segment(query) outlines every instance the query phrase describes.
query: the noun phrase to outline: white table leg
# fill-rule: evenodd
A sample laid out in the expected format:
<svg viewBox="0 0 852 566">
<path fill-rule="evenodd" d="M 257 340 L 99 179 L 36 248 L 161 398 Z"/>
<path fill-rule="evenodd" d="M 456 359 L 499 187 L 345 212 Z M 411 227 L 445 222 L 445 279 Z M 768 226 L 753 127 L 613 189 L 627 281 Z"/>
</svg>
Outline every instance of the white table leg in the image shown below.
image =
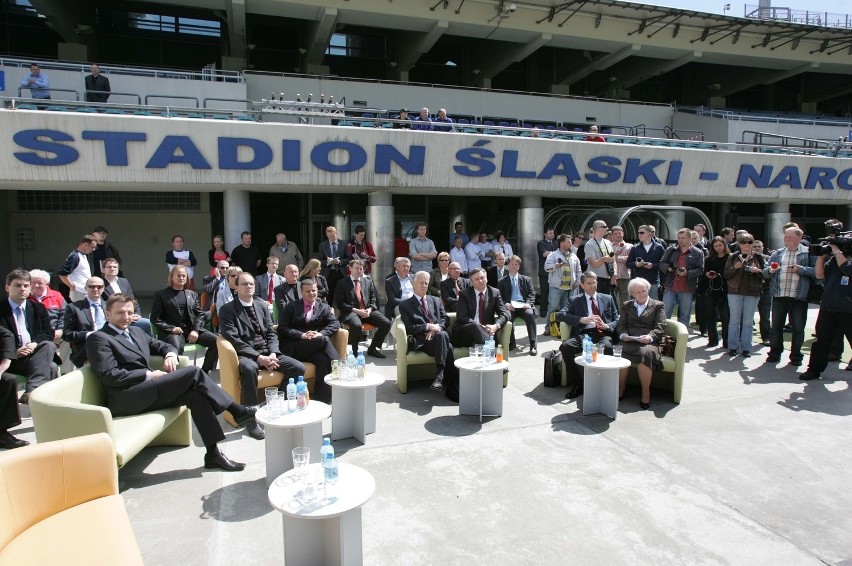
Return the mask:
<svg viewBox="0 0 852 566">
<path fill-rule="evenodd" d="M 478 382 L 475 378 L 475 373 L 471 370 L 460 368 L 459 373 L 460 382 L 459 385 L 459 415 L 480 415 L 479 393 Z"/>
<path fill-rule="evenodd" d="M 295 447 L 293 435 L 293 429 L 286 429 L 274 427 L 267 427 L 265 431 L 266 433 L 265 443 L 266 461 L 266 479 L 267 487 L 279 476 L 293 468 L 292 455 L 292 449 Z"/>
<path fill-rule="evenodd" d="M 365 409 L 363 423 L 364 421 L 364 434 L 371 434 L 376 432 L 376 409 L 377 387 L 369 387 L 364 390 L 364 405 Z"/>
<path fill-rule="evenodd" d="M 502 416 L 503 394 L 503 370 L 491 371 L 491 375 L 485 374 L 481 376 L 482 382 L 482 413 L 486 416 Z"/>
<path fill-rule="evenodd" d="M 614 419 L 617 417 L 618 403 L 619 375 L 618 369 L 605 369 L 585 367 L 584 372 L 583 407 L 583 415 L 602 413 Z"/>
<path fill-rule="evenodd" d="M 366 421 L 368 408 L 366 391 L 373 388 L 362 388 L 357 390 L 353 391 L 353 412 L 351 416 L 352 420 L 351 422 L 352 436 L 364 445 L 366 442 L 366 431 L 367 425 Z M 375 415 L 375 401 L 373 404 L 373 412 Z"/>
<path fill-rule="evenodd" d="M 619 369 L 610 369 L 602 372 L 600 377 L 602 398 L 601 401 L 601 412 L 615 420 L 617 418 L 618 410 Z"/>
<path fill-rule="evenodd" d="M 600 374 L 598 370 L 588 367 L 584 367 L 583 409 L 583 415 L 595 414 L 600 412 L 602 395 Z"/>
<path fill-rule="evenodd" d="M 284 538 L 285 564 L 300 566 L 359 566 L 363 565 L 361 510 L 359 506 L 337 517 L 320 520 L 302 519 L 284 515 Z"/>
<path fill-rule="evenodd" d="M 333 393 L 332 404 L 332 440 L 353 437 L 353 423 L 357 410 L 356 406 L 357 402 L 357 390 L 340 387 L 335 389 Z"/>
</svg>

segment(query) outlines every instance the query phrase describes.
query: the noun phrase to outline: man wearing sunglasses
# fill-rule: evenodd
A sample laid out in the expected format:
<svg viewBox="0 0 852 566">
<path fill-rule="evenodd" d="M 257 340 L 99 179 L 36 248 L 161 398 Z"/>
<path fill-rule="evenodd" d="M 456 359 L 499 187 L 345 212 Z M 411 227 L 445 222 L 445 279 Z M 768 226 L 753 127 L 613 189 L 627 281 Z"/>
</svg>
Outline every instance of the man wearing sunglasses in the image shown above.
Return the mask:
<svg viewBox="0 0 852 566">
<path fill-rule="evenodd" d="M 71 354 L 70 359 L 75 367 L 80 368 L 87 362 L 86 353 L 86 338 L 93 333 L 100 329 L 106 324 L 105 309 L 105 301 L 101 298 L 104 291 L 104 281 L 99 277 L 91 277 L 85 282 L 86 298 L 70 303 L 65 312 L 63 330 L 63 339 L 71 345 Z"/>
</svg>

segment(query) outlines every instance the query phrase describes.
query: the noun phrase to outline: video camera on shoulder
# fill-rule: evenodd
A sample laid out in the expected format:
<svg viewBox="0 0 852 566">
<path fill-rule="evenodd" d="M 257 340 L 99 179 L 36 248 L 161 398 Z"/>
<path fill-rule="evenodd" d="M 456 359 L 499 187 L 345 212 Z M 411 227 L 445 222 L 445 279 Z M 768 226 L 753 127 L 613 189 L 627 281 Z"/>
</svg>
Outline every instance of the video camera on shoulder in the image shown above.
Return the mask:
<svg viewBox="0 0 852 566">
<path fill-rule="evenodd" d="M 852 255 L 852 231 L 843 231 L 844 224 L 836 219 L 830 219 L 824 222 L 826 229 L 826 237 L 820 239 L 818 243 L 810 245 L 809 250 L 809 254 L 814 255 L 831 255 L 831 245 L 833 244 L 837 246 L 843 254 L 848 256 Z"/>
</svg>

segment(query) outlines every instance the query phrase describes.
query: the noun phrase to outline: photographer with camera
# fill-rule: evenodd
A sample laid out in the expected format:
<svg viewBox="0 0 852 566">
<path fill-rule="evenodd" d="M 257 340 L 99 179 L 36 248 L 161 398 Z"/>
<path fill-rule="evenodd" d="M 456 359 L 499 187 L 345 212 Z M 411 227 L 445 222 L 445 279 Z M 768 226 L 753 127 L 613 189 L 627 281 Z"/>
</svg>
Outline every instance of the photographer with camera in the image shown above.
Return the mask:
<svg viewBox="0 0 852 566">
<path fill-rule="evenodd" d="M 820 244 L 811 246 L 811 252 L 815 253 L 819 250 L 821 254 L 815 264 L 815 278 L 824 280 L 824 290 L 816 323 L 816 341 L 812 347 L 807 371 L 799 376 L 800 381 L 817 380 L 828 365 L 829 351 L 832 340 L 839 332 L 843 333 L 848 341 L 852 342 L 852 286 L 849 281 L 852 276 L 852 232 L 841 232 L 843 224 L 834 219 L 830 219 L 825 224 L 831 235 L 821 240 Z"/>
<path fill-rule="evenodd" d="M 728 353 L 731 357 L 736 356 L 739 349 L 745 359 L 751 356 L 754 317 L 759 300 L 764 276 L 763 272 L 764 266 L 763 256 L 754 254 L 752 248 L 754 237 L 748 233 L 743 233 L 737 237 L 738 252 L 730 254 L 725 266 L 724 275 L 728 285 L 729 324 L 728 329 Z"/>
<path fill-rule="evenodd" d="M 678 319 L 688 330 L 691 314 L 693 297 L 697 287 L 698 279 L 704 272 L 704 255 L 702 251 L 691 244 L 691 230 L 682 227 L 677 233 L 677 245 L 666 249 L 659 264 L 659 268 L 663 279 L 662 283 L 665 289 L 663 300 L 665 307 L 666 318 L 670 318 L 676 304 L 678 306 Z"/>
</svg>

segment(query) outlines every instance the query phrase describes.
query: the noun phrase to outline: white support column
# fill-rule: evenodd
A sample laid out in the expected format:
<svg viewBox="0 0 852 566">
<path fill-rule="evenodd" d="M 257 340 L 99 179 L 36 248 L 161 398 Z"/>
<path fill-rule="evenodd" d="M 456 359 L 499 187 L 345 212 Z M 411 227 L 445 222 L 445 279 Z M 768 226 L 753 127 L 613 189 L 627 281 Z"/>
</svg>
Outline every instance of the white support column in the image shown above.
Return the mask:
<svg viewBox="0 0 852 566">
<path fill-rule="evenodd" d="M 782 202 L 778 203 L 770 203 L 767 208 L 766 213 L 765 229 L 763 234 L 755 234 L 755 238 L 763 240 L 765 249 L 777 249 L 783 246 L 783 225 L 790 221 L 791 217 L 789 203 Z"/>
<path fill-rule="evenodd" d="M 464 231 L 469 234 L 473 230 L 473 226 L 468 226 L 465 219 L 465 210 L 464 199 L 460 197 L 454 197 L 450 203 L 450 214 L 449 225 L 445 233 L 448 235 L 454 232 L 454 227 L 456 222 L 462 222 L 464 225 Z M 441 238 L 439 243 L 435 243 L 439 248 L 446 240 L 446 238 Z M 433 241 L 436 241 L 433 236 Z"/>
<path fill-rule="evenodd" d="M 522 196 L 518 215 L 518 255 L 523 259 L 521 272 L 532 278 L 534 283 L 538 284 L 538 261 L 536 249 L 537 242 L 543 237 L 544 221 L 544 214 L 541 197 L 535 196 Z"/>
<path fill-rule="evenodd" d="M 228 188 L 224 192 L 223 199 L 225 239 L 227 249 L 230 250 L 241 243 L 240 234 L 244 231 L 251 231 L 250 200 L 250 194 L 248 191 Z"/>
<path fill-rule="evenodd" d="M 348 242 L 352 235 L 350 229 L 350 224 L 352 211 L 348 208 L 348 197 L 345 195 L 335 194 L 332 199 L 332 225 L 337 229 L 338 239 L 343 242 Z"/>
<path fill-rule="evenodd" d="M 378 260 L 372 267 L 372 276 L 382 303 L 385 303 L 384 288 L 384 276 L 392 270 L 393 262 L 395 230 L 394 225 L 394 210 L 391 193 L 384 191 L 369 193 L 368 204 L 366 208 L 367 228 L 366 237 L 372 244 Z"/>
</svg>

